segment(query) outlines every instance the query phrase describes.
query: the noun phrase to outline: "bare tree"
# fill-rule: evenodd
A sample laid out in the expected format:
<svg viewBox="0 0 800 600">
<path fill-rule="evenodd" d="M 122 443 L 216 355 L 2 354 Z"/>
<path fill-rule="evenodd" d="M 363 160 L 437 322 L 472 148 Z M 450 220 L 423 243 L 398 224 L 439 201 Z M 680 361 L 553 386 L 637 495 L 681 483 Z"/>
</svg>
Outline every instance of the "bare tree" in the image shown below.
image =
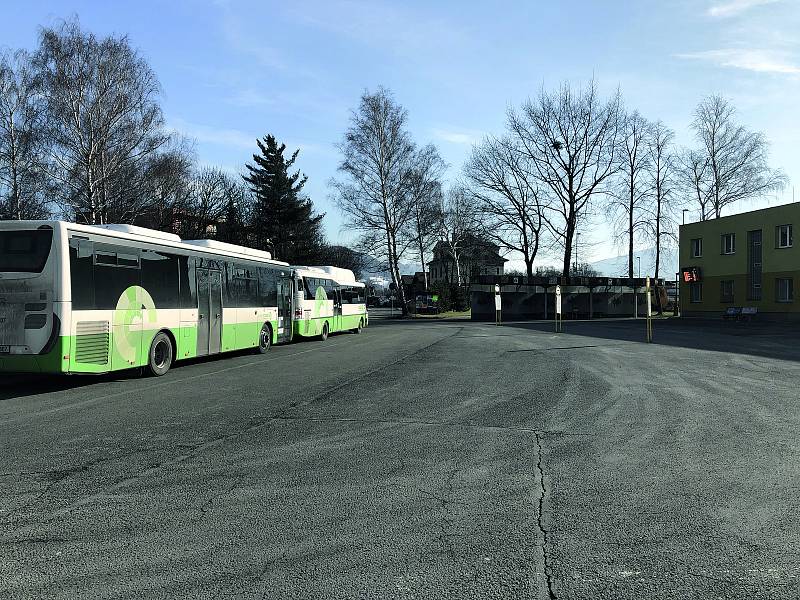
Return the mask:
<svg viewBox="0 0 800 600">
<path fill-rule="evenodd" d="M 49 215 L 45 178 L 41 166 L 44 139 L 42 133 L 44 107 L 36 91 L 36 82 L 29 55 L 23 49 L 12 53 L 0 53 L 0 218 L 20 219 L 40 219 Z"/>
<path fill-rule="evenodd" d="M 695 116 L 692 126 L 702 149 L 702 153 L 707 160 L 711 185 L 711 202 L 714 216 L 718 218 L 725 207 L 742 200 L 752 199 L 783 188 L 788 180 L 781 171 L 770 169 L 768 165 L 768 143 L 761 132 L 753 132 L 735 122 L 735 107 L 727 100 L 720 96 L 712 95 L 702 101 L 695 110 Z"/>
<path fill-rule="evenodd" d="M 479 209 L 474 197 L 461 185 L 455 185 L 448 190 L 447 194 L 443 196 L 441 206 L 439 210 L 439 238 L 452 258 L 456 271 L 455 284 L 460 285 L 466 282 L 462 267 L 464 251 L 470 243 L 474 243 L 481 232 L 480 224 L 481 216 Z"/>
<path fill-rule="evenodd" d="M 616 188 L 609 195 L 610 200 L 606 208 L 617 239 L 625 239 L 628 256 L 628 277 L 634 277 L 634 248 L 635 242 L 640 233 L 646 226 L 647 220 L 646 209 L 650 191 L 647 179 L 647 172 L 650 166 L 650 156 L 647 150 L 650 132 L 650 123 L 636 111 L 621 117 L 620 142 L 620 165 Z"/>
<path fill-rule="evenodd" d="M 232 197 L 236 198 L 243 186 L 239 184 L 238 180 L 219 169 L 207 166 L 194 175 L 190 183 L 186 203 L 182 206 L 178 205 L 175 209 L 175 217 L 177 233 L 182 237 L 199 239 L 216 237 L 217 227 L 223 220 Z"/>
<path fill-rule="evenodd" d="M 681 183 L 687 197 L 690 197 L 697 208 L 700 220 L 704 221 L 712 217 L 714 213 L 712 200 L 714 187 L 713 180 L 710 175 L 710 162 L 707 156 L 700 152 L 686 149 L 679 156 L 679 172 Z"/>
<path fill-rule="evenodd" d="M 661 251 L 665 240 L 677 242 L 676 222 L 674 218 L 675 199 L 674 190 L 677 166 L 672 146 L 675 133 L 660 120 L 651 126 L 646 149 L 648 154 L 647 173 L 649 192 L 648 216 L 645 221 L 645 234 L 655 243 L 655 278 L 659 279 Z"/>
<path fill-rule="evenodd" d="M 422 269 L 425 290 L 429 289 L 426 258 L 438 235 L 438 209 L 441 204 L 442 189 L 441 178 L 447 166 L 440 156 L 435 146 L 429 144 L 418 151 L 413 158 L 409 182 L 409 199 L 412 205 L 412 215 L 408 228 L 408 234 Z"/>
<path fill-rule="evenodd" d="M 544 206 L 538 184 L 532 174 L 534 167 L 530 164 L 531 160 L 519 147 L 512 138 L 499 139 L 488 137 L 475 147 L 465 166 L 465 175 L 469 185 L 469 192 L 473 195 L 484 218 L 483 230 L 486 236 L 502 246 L 522 254 L 526 267 L 526 276 L 533 277 L 533 263 L 542 244 Z"/>
<path fill-rule="evenodd" d="M 194 158 L 193 149 L 188 140 L 176 140 L 162 151 L 148 158 L 145 168 L 145 186 L 142 194 L 148 199 L 149 209 L 135 221 L 166 232 L 179 233 L 176 229 L 176 218 L 187 211 L 191 199 Z"/>
<path fill-rule="evenodd" d="M 388 90 L 380 87 L 376 93 L 364 92 L 359 107 L 351 115 L 351 123 L 339 148 L 344 156 L 338 170 L 345 174 L 346 180 L 331 180 L 335 201 L 346 216 L 348 225 L 361 234 L 359 248 L 379 258 L 388 270 L 398 291 L 403 313 L 407 311 L 406 299 L 401 280 L 399 262 L 411 243 L 405 233 L 414 214 L 414 209 L 409 190 L 415 147 L 406 128 L 407 112 L 393 98 Z"/>
<path fill-rule="evenodd" d="M 163 130 L 163 118 L 158 102 L 160 87 L 156 77 L 146 62 L 131 46 L 126 37 L 97 38 L 94 34 L 83 32 L 77 22 L 66 22 L 56 29 L 42 28 L 35 64 L 41 76 L 41 92 L 48 111 L 46 134 L 49 140 L 48 174 L 61 189 L 60 199 L 65 209 L 77 219 L 90 223 L 103 223 L 112 220 L 131 221 L 142 211 L 143 164 L 170 138 Z"/>
<path fill-rule="evenodd" d="M 579 214 L 586 209 L 595 195 L 605 193 L 608 181 L 618 170 L 617 152 L 618 148 L 620 97 L 619 91 L 606 101 L 599 99 L 596 86 L 593 81 L 584 89 L 575 91 L 565 82 L 555 93 L 542 90 L 535 101 L 529 100 L 524 104 L 520 114 L 512 110 L 509 114 L 509 126 L 530 159 L 536 176 L 550 191 L 554 199 L 545 215 L 547 225 L 564 251 L 563 274 L 569 274 L 572 249 Z"/>
</svg>

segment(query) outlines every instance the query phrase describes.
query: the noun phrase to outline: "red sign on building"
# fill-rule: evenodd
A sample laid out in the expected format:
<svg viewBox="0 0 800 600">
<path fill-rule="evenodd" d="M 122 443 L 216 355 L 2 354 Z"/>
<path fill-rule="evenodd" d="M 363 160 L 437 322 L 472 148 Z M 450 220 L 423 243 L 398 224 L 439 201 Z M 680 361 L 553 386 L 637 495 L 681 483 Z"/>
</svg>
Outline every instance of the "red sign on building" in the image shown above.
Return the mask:
<svg viewBox="0 0 800 600">
<path fill-rule="evenodd" d="M 683 281 L 687 283 L 699 282 L 701 279 L 701 275 L 699 267 L 686 267 L 682 269 Z"/>
</svg>

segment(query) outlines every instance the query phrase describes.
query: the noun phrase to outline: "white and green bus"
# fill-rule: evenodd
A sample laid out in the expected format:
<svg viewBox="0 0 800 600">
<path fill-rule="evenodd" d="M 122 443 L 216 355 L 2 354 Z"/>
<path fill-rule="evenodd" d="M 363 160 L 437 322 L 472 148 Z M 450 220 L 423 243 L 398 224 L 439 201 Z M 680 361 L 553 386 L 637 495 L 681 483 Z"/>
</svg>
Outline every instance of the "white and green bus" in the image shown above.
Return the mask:
<svg viewBox="0 0 800 600">
<path fill-rule="evenodd" d="M 263 353 L 274 343 L 291 341 L 296 331 L 308 336 L 311 329 L 294 323 L 296 313 L 299 321 L 305 311 L 294 307 L 296 291 L 306 285 L 289 264 L 272 259 L 270 253 L 211 240 L 182 240 L 176 235 L 128 225 L 82 225 L 60 221 L 0 221 L 0 372 L 101 373 L 143 366 L 155 375 L 163 375 L 176 360 L 251 348 Z M 343 328 L 335 310 L 328 311 L 329 300 L 314 319 L 320 338 Z M 366 309 L 360 322 L 366 325 Z"/>
<path fill-rule="evenodd" d="M 294 335 L 303 337 L 314 336 L 325 340 L 330 333 L 341 331 L 352 331 L 358 333 L 368 324 L 368 314 L 366 308 L 366 284 L 356 281 L 352 271 L 335 267 L 299 267 L 294 267 L 296 290 L 293 300 L 294 310 Z"/>
</svg>

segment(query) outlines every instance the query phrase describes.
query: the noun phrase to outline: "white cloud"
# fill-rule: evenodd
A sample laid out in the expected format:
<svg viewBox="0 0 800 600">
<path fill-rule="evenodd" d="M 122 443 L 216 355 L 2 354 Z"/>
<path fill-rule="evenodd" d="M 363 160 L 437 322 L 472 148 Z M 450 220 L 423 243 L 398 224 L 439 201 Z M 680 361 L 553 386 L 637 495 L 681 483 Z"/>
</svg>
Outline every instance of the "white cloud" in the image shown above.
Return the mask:
<svg viewBox="0 0 800 600">
<path fill-rule="evenodd" d="M 755 7 L 774 3 L 781 0 L 731 0 L 723 3 L 717 3 L 708 8 L 707 14 L 712 17 L 719 18 L 727 18 L 737 16 Z"/>
<path fill-rule="evenodd" d="M 720 49 L 691 53 L 677 54 L 677 58 L 700 60 L 713 63 L 719 66 L 757 72 L 795 75 L 800 74 L 800 66 L 790 60 L 786 54 L 767 50 L 749 49 Z"/>
<path fill-rule="evenodd" d="M 178 118 L 169 120 L 170 129 L 174 131 L 195 139 L 199 142 L 231 147 L 252 149 L 256 145 L 255 141 L 258 136 L 240 130 L 227 128 L 217 128 L 205 125 L 189 123 L 181 119 Z"/>
<path fill-rule="evenodd" d="M 479 141 L 481 134 L 475 131 L 461 130 L 455 130 L 435 128 L 431 132 L 436 139 L 455 144 L 472 145 Z"/>
<path fill-rule="evenodd" d="M 351 0 L 325 0 L 313 4 L 313 8 L 306 3 L 289 8 L 289 15 L 296 21 L 305 25 L 334 33 L 380 49 L 404 55 L 420 53 L 427 59 L 430 51 L 440 52 L 442 48 L 462 46 L 469 38 L 468 33 L 455 25 L 452 18 L 435 17 L 419 12 L 415 12 L 403 3 L 358 2 Z"/>
</svg>

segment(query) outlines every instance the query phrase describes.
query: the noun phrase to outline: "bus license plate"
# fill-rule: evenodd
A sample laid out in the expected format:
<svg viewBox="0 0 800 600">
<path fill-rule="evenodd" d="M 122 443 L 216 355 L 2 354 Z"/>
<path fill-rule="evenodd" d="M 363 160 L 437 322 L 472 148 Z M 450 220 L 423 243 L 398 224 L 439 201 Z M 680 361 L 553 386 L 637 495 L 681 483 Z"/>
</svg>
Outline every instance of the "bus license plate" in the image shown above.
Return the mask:
<svg viewBox="0 0 800 600">
<path fill-rule="evenodd" d="M 10 346 L 8 345 L 0 345 L 0 354 L 9 354 L 10 352 Z"/>
</svg>

